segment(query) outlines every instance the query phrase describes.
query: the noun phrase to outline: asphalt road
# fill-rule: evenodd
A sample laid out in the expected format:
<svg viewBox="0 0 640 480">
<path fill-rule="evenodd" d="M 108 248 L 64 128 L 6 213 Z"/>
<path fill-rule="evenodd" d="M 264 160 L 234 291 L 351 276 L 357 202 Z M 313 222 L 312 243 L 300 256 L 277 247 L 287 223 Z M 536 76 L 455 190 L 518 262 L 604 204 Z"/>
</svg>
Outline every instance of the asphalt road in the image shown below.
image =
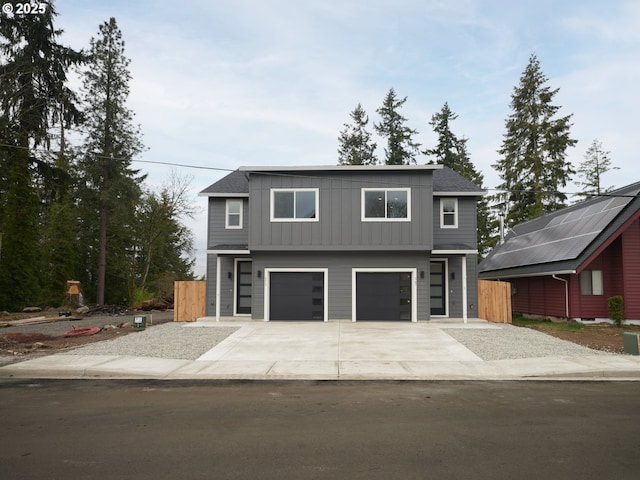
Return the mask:
<svg viewBox="0 0 640 480">
<path fill-rule="evenodd" d="M 0 381 L 1 414 L 0 459 L 2 478 L 99 479 L 476 479 L 637 479 L 640 471 L 640 383 L 575 382 L 206 382 L 92 381 Z"/>
</svg>

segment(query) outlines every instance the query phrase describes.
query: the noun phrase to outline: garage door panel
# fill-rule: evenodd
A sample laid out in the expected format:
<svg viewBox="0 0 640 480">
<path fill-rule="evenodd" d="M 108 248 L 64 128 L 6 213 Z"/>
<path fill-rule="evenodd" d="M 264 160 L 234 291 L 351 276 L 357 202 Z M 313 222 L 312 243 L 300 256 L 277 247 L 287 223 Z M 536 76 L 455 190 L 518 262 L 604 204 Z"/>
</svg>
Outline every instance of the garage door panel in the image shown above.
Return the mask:
<svg viewBox="0 0 640 480">
<path fill-rule="evenodd" d="M 289 320 L 294 321 L 317 320 L 324 321 L 324 272 L 271 272 L 270 277 L 270 293 L 269 297 L 270 307 L 269 320 Z"/>
<path fill-rule="evenodd" d="M 356 272 L 356 320 L 383 321 L 396 321 L 400 320 L 411 321 L 411 274 L 404 272 Z"/>
</svg>

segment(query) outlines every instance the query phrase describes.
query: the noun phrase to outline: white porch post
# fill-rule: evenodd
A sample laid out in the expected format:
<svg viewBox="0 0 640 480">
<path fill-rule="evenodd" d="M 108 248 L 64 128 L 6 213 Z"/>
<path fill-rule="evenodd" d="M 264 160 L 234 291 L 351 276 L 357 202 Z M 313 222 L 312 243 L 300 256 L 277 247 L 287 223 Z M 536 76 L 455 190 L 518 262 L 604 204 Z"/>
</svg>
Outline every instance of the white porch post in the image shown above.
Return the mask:
<svg viewBox="0 0 640 480">
<path fill-rule="evenodd" d="M 221 259 L 219 255 L 217 255 L 216 260 L 216 292 L 215 296 L 216 308 L 216 321 L 219 322 L 220 320 L 220 300 L 221 284 L 220 286 L 221 280 Z"/>
<path fill-rule="evenodd" d="M 462 296 L 463 318 L 465 325 L 468 321 L 467 316 L 468 318 L 467 306 L 468 302 L 467 279 L 467 256 L 463 254 L 462 259 Z"/>
</svg>

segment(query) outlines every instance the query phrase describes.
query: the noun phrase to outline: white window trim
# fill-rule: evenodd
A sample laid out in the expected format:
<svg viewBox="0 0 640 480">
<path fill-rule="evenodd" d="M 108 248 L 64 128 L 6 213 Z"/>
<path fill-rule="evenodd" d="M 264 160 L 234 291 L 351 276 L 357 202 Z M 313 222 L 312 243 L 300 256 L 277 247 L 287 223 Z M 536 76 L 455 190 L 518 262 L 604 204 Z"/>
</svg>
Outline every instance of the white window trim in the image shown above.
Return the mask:
<svg viewBox="0 0 640 480">
<path fill-rule="evenodd" d="M 407 187 L 385 187 L 383 188 L 361 188 L 361 220 L 364 222 L 411 222 L 411 188 Z M 386 216 L 387 198 L 387 191 L 403 191 L 407 192 L 407 218 L 403 218 L 373 217 L 365 217 L 365 193 L 369 191 L 385 191 L 385 214 Z"/>
<path fill-rule="evenodd" d="M 243 199 L 227 199 L 225 205 L 225 229 L 243 229 Z M 232 203 L 240 203 L 239 221 L 239 225 L 237 226 L 229 224 L 229 216 L 230 214 L 229 209 L 229 205 Z"/>
<path fill-rule="evenodd" d="M 270 191 L 270 222 L 318 222 L 320 214 L 319 209 L 319 188 L 272 188 Z M 315 203 L 316 207 L 315 218 L 274 218 L 274 192 L 294 192 L 294 215 L 295 213 L 295 192 L 308 192 L 310 191 L 315 193 Z"/>
<path fill-rule="evenodd" d="M 458 227 L 459 207 L 459 203 L 457 198 L 446 197 L 446 200 L 452 200 L 455 202 L 454 223 L 453 225 L 445 225 L 444 221 L 445 215 L 443 198 L 439 198 L 440 210 L 440 228 L 445 229 L 457 229 Z M 449 212 L 448 215 L 452 215 Z"/>
<path fill-rule="evenodd" d="M 604 273 L 603 269 L 596 269 L 586 269 L 581 272 L 579 276 L 580 292 L 581 296 L 586 296 L 590 297 L 595 296 L 604 296 Z M 590 272 L 589 276 L 590 278 L 590 293 L 582 293 L 582 280 L 581 276 L 586 272 Z M 600 288 L 595 289 L 596 286 Z M 597 291 L 599 293 L 594 293 Z"/>
<path fill-rule="evenodd" d="M 362 272 L 385 273 L 389 272 L 394 273 L 411 273 L 411 322 L 417 322 L 417 268 L 352 268 L 352 322 L 357 322 L 357 313 L 356 309 L 357 303 L 357 273 Z"/>
<path fill-rule="evenodd" d="M 270 274 L 273 272 L 295 273 L 300 272 L 322 272 L 324 275 L 324 316 L 323 321 L 328 322 L 329 291 L 328 286 L 328 268 L 264 268 L 264 321 L 270 321 L 269 315 L 270 313 Z"/>
</svg>

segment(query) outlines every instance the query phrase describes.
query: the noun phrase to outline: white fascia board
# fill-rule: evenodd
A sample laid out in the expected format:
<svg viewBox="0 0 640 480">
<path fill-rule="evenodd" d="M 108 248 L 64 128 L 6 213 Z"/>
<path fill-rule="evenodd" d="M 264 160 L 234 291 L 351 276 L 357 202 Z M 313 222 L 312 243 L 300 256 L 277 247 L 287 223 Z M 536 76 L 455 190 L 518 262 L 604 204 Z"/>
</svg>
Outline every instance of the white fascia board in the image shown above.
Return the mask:
<svg viewBox="0 0 640 480">
<path fill-rule="evenodd" d="M 229 198 L 247 198 L 249 197 L 249 193 L 210 193 L 200 192 L 197 196 L 206 197 Z"/>
<path fill-rule="evenodd" d="M 492 274 L 494 276 L 479 278 L 479 280 L 495 280 L 506 279 L 519 278 L 536 277 L 540 277 L 558 275 L 568 275 L 577 274 L 576 270 L 564 270 L 560 271 L 556 271 L 535 273 L 527 274 L 505 275 Z M 483 273 L 479 272 L 478 277 Z"/>
<path fill-rule="evenodd" d="M 239 167 L 238 170 L 252 172 L 287 172 L 340 171 L 386 171 L 397 170 L 401 171 L 408 170 L 438 170 L 444 167 L 441 165 L 333 165 L 321 165 L 319 166 L 251 166 Z"/>
<path fill-rule="evenodd" d="M 439 191 L 433 192 L 433 197 L 466 197 L 472 196 L 478 197 L 485 196 L 489 193 L 485 190 L 481 191 L 475 192 L 443 192 Z"/>
<path fill-rule="evenodd" d="M 431 253 L 433 255 L 476 255 L 478 254 L 478 250 L 432 250 Z"/>
<path fill-rule="evenodd" d="M 250 250 L 207 250 L 206 254 L 225 255 L 248 255 L 251 253 Z"/>
</svg>

